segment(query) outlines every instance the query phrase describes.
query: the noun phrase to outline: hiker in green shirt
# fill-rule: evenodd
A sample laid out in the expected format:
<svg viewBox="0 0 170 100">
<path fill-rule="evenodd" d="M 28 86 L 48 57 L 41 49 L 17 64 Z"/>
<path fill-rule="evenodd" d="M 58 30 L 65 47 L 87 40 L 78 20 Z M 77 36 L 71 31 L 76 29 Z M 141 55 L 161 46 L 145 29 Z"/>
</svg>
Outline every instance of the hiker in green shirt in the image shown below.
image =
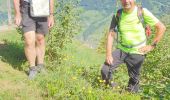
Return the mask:
<svg viewBox="0 0 170 100">
<path fill-rule="evenodd" d="M 155 27 L 156 30 L 154 39 L 153 40 L 152 44 L 148 45 L 146 45 L 147 35 L 146 37 L 145 30 L 144 26 L 145 27 L 139 17 L 139 7 L 137 7 L 135 0 L 121 0 L 122 8 L 122 10 L 118 10 L 117 14 L 113 16 L 113 17 L 107 39 L 106 56 L 106 60 L 101 70 L 102 79 L 105 80 L 105 83 L 111 85 L 109 86 L 113 87 L 117 85 L 112 80 L 112 71 L 116 69 L 120 64 L 125 63 L 127 66 L 129 77 L 128 87 L 125 89 L 131 92 L 138 92 L 139 86 L 139 76 L 141 67 L 145 57 L 144 55 L 153 50 L 162 37 L 166 29 L 164 25 L 149 11 L 145 8 L 141 8 L 142 15 L 144 22 L 152 27 Z M 117 38 L 117 48 L 116 50 L 112 52 L 112 48 L 113 40 L 116 36 Z M 116 33 L 116 28 L 118 31 L 118 33 Z"/>
</svg>

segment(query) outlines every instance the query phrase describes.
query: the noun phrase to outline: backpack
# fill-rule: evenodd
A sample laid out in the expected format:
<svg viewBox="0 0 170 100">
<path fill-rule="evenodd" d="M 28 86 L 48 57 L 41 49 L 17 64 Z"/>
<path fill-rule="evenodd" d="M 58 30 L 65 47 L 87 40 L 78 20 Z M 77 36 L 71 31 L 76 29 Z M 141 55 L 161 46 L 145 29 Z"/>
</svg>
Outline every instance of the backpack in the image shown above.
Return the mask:
<svg viewBox="0 0 170 100">
<path fill-rule="evenodd" d="M 137 6 L 137 15 L 140 23 L 142 23 L 142 25 L 145 30 L 145 34 L 147 38 L 147 39 L 151 36 L 152 30 L 151 32 L 151 27 L 149 25 L 145 24 L 143 14 L 143 8 L 141 6 Z M 121 14 L 122 16 L 123 9 L 122 8 L 118 10 L 116 16 L 116 17 L 117 30 L 119 30 L 119 23 L 121 19 Z M 121 44 L 123 46 L 127 48 L 132 48 L 140 45 L 144 43 L 145 42 L 147 41 L 145 40 L 138 44 L 129 46 L 122 44 L 121 41 L 118 41 L 118 34 L 117 36 L 117 42 Z"/>
<path fill-rule="evenodd" d="M 50 9 L 49 8 L 50 4 L 50 0 L 30 0 L 30 13 L 32 17 L 46 17 L 50 15 Z"/>
</svg>

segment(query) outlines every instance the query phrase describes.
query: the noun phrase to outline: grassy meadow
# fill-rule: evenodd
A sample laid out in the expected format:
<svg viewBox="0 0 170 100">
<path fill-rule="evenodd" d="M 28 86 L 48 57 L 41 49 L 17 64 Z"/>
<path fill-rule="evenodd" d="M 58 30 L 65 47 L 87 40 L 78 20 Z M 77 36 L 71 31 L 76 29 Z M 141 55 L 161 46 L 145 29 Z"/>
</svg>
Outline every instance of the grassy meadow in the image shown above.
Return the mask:
<svg viewBox="0 0 170 100">
<path fill-rule="evenodd" d="M 136 94 L 128 93 L 123 89 L 127 86 L 128 78 L 128 74 L 125 66 L 123 65 L 116 70 L 114 74 L 114 81 L 120 84 L 118 87 L 112 88 L 105 86 L 102 81 L 100 75 L 100 69 L 106 55 L 97 53 L 96 50 L 88 48 L 85 44 L 83 44 L 77 40 L 75 40 L 71 43 L 69 43 L 63 51 L 65 54 L 64 62 L 61 66 L 55 65 L 49 66 L 47 61 L 46 63 L 47 69 L 50 67 L 54 67 L 54 70 L 49 69 L 47 74 L 39 74 L 34 81 L 28 80 L 27 74 L 28 68 L 28 64 L 26 61 L 23 50 L 23 43 L 20 35 L 14 30 L 7 31 L 0 32 L 0 59 L 1 57 L 0 66 L 0 100 L 140 100 L 151 99 L 155 100 L 159 99 L 166 100 L 170 99 L 169 93 L 170 93 L 169 75 L 163 75 L 169 72 L 161 71 L 166 69 L 169 70 L 168 63 L 161 65 L 165 68 L 159 68 L 163 70 L 156 70 L 160 74 L 153 76 L 155 72 L 148 71 L 146 70 L 150 70 L 144 66 L 145 70 L 142 71 L 142 83 L 141 81 L 142 88 L 140 92 Z M 148 62 L 152 64 L 155 62 L 153 61 Z M 153 67 L 149 68 L 156 71 Z M 161 83 L 165 81 L 167 83 Z M 169 58 L 164 57 L 168 60 Z"/>
</svg>

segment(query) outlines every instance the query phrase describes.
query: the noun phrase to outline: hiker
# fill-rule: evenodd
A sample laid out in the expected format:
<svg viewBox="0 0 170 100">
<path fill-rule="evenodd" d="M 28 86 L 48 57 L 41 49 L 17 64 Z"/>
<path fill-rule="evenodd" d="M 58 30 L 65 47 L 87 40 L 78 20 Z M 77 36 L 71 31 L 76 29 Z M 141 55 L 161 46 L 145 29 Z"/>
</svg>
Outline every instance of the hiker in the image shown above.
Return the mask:
<svg viewBox="0 0 170 100">
<path fill-rule="evenodd" d="M 152 42 L 152 44 L 146 45 L 147 35 L 146 37 L 145 30 L 144 26 L 145 27 L 141 21 L 138 15 L 139 11 L 140 11 L 140 7 L 137 6 L 135 0 L 120 0 L 122 5 L 122 9 L 118 10 L 117 14 L 113 15 L 112 21 L 110 26 L 110 30 L 107 37 L 106 54 L 106 60 L 101 69 L 101 74 L 102 78 L 106 84 L 112 87 L 114 87 L 118 85 L 113 81 L 112 77 L 112 73 L 120 64 L 125 63 L 127 67 L 128 71 L 129 79 L 128 85 L 126 89 L 127 91 L 135 93 L 138 92 L 139 88 L 139 80 L 140 70 L 145 58 L 145 54 L 146 54 L 153 50 L 161 39 L 166 29 L 164 25 L 149 11 L 145 8 L 141 8 L 141 14 L 143 18 L 144 22 L 152 27 L 155 27 L 156 31 L 155 32 L 155 36 Z M 117 45 L 116 49 L 112 52 L 112 47 L 113 41 L 116 36 L 117 38 Z"/>
<path fill-rule="evenodd" d="M 18 27 L 19 26 L 21 25 L 23 33 L 25 45 L 24 49 L 26 57 L 29 63 L 29 76 L 28 74 L 29 79 L 34 79 L 37 73 L 42 71 L 43 69 L 44 71 L 44 65 L 45 47 L 45 36 L 49 31 L 49 29 L 53 27 L 54 23 L 54 18 L 53 14 L 54 14 L 53 10 L 54 6 L 54 1 L 52 0 L 46 0 L 47 1 L 47 12 L 44 5 L 44 9 L 43 7 L 37 11 L 36 8 L 37 5 L 40 5 L 41 1 L 44 1 L 41 3 L 44 3 L 45 0 L 19 0 L 14 0 L 15 16 L 15 23 Z M 35 6 L 35 2 L 40 2 L 40 3 L 36 4 L 36 6 Z M 31 12 L 33 8 L 34 10 L 35 8 L 34 12 Z M 43 11 L 46 11 L 46 12 L 45 14 Z M 32 6 L 31 4 L 32 2 Z M 49 9 L 48 7 L 49 5 Z"/>
</svg>

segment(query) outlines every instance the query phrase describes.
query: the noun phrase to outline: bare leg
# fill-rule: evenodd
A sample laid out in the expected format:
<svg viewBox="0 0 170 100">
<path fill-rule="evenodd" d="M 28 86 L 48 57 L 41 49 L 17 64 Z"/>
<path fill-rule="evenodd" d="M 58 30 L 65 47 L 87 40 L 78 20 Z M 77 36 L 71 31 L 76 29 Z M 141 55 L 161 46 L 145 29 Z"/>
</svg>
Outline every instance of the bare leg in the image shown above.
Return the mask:
<svg viewBox="0 0 170 100">
<path fill-rule="evenodd" d="M 25 47 L 24 48 L 26 57 L 30 65 L 30 67 L 33 66 L 35 66 L 36 53 L 35 44 L 35 32 L 33 31 L 28 32 L 24 33 L 24 37 Z"/>
<path fill-rule="evenodd" d="M 45 36 L 42 34 L 36 34 L 36 50 L 37 60 L 37 64 L 44 64 L 45 48 Z"/>
</svg>

